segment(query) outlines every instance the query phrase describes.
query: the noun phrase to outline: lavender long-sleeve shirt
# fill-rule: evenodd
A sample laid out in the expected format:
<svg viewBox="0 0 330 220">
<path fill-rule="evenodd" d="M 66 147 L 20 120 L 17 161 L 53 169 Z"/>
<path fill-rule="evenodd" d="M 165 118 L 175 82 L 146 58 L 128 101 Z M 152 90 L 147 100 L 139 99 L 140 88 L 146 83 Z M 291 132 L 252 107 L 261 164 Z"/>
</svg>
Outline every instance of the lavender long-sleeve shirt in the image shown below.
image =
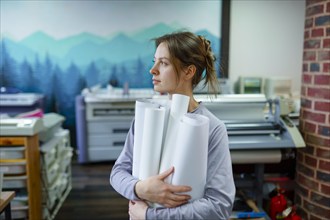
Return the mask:
<svg viewBox="0 0 330 220">
<path fill-rule="evenodd" d="M 200 114 L 210 118 L 208 153 L 207 176 L 205 188 L 205 193 L 203 198 L 194 201 L 175 208 L 147 208 L 146 219 L 150 219 L 154 220 L 159 219 L 190 219 L 229 219 L 232 210 L 235 194 L 235 188 L 232 171 L 232 166 L 227 133 L 225 125 L 216 117 L 201 103 L 197 109 L 190 114 Z M 139 200 L 134 191 L 134 187 L 138 179 L 132 176 L 132 170 L 134 130 L 134 124 L 133 122 L 127 136 L 123 150 L 113 166 L 110 176 L 110 183 L 116 191 L 125 197 L 130 200 Z"/>
</svg>

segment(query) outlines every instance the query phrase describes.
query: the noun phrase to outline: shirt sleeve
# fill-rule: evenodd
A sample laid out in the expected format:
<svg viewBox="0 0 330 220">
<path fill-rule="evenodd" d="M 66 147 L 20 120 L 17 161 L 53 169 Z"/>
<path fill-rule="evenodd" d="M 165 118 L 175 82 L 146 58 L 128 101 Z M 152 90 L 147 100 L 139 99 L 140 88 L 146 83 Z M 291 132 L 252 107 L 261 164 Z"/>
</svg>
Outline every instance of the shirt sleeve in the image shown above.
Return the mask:
<svg viewBox="0 0 330 220">
<path fill-rule="evenodd" d="M 207 177 L 204 196 L 202 198 L 181 206 L 173 208 L 147 208 L 146 219 L 208 219 L 229 219 L 232 209 L 236 191 L 233 176 L 231 159 L 227 132 L 224 124 L 220 123 L 210 135 L 209 139 L 208 156 L 208 164 Z"/>
<path fill-rule="evenodd" d="M 126 139 L 123 149 L 121 153 L 117 159 L 112 169 L 110 176 L 110 183 L 113 188 L 120 194 L 130 200 L 139 200 L 135 193 L 134 189 L 136 182 L 137 184 L 138 179 L 132 176 L 133 147 L 134 143 L 134 121 L 133 121 L 130 128 L 128 133 Z"/>
</svg>

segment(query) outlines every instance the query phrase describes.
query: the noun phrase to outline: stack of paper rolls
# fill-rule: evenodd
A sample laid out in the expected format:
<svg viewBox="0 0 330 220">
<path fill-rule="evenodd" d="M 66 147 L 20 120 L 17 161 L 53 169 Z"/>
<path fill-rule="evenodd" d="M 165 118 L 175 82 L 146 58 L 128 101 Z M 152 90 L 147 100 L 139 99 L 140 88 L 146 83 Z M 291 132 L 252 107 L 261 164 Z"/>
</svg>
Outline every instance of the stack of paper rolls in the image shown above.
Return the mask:
<svg viewBox="0 0 330 220">
<path fill-rule="evenodd" d="M 149 177 L 163 172 L 173 166 L 175 169 L 173 176 L 165 181 L 177 185 L 188 185 L 192 187 L 192 191 L 188 193 L 192 197 L 191 201 L 202 197 L 204 193 L 204 189 L 206 180 L 206 173 L 208 145 L 208 141 L 209 121 L 207 117 L 200 115 L 187 113 L 190 97 L 178 94 L 174 94 L 171 101 L 166 104 L 158 102 L 160 100 L 144 100 L 136 102 L 135 117 L 135 129 L 133 157 L 133 176 L 143 180 Z"/>
</svg>

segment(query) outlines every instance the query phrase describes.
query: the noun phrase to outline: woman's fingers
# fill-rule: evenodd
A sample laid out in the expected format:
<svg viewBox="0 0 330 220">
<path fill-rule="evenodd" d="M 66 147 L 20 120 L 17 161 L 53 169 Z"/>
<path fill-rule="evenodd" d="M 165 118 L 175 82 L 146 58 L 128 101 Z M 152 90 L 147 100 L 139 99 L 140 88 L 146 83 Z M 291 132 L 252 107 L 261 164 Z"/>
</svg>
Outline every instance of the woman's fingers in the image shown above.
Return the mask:
<svg viewBox="0 0 330 220">
<path fill-rule="evenodd" d="M 179 193 L 183 193 L 191 191 L 193 189 L 189 186 L 181 185 L 177 186 L 179 185 L 169 185 L 169 189 L 172 193 L 176 194 Z"/>
<path fill-rule="evenodd" d="M 158 175 L 159 177 L 159 179 L 163 180 L 167 178 L 169 176 L 174 172 L 174 167 L 173 166 L 171 167 L 167 170 L 163 172 Z"/>
</svg>

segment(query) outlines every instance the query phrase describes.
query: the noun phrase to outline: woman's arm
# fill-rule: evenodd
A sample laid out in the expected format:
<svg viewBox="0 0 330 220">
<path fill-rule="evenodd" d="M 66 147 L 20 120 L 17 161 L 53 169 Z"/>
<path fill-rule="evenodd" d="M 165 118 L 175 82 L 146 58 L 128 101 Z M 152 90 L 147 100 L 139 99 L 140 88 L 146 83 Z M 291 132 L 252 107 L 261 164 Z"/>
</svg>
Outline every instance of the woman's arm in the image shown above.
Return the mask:
<svg viewBox="0 0 330 220">
<path fill-rule="evenodd" d="M 134 192 L 135 185 L 139 180 L 131 175 L 132 171 L 132 165 L 134 138 L 133 131 L 134 126 L 134 122 L 133 122 L 127 135 L 124 147 L 121 153 L 117 159 L 112 169 L 110 176 L 110 183 L 113 188 L 120 194 L 130 200 L 137 200 L 139 199 Z"/>
</svg>

